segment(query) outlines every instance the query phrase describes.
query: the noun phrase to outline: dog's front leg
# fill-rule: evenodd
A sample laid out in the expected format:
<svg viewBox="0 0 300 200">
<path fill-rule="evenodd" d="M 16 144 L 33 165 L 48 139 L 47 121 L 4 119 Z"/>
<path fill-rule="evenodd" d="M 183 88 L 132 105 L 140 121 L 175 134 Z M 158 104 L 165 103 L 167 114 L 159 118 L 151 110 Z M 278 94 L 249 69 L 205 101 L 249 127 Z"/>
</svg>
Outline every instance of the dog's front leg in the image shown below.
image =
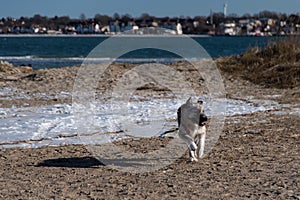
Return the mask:
<svg viewBox="0 0 300 200">
<path fill-rule="evenodd" d="M 205 141 L 206 136 L 206 132 L 205 132 L 201 134 L 200 146 L 200 150 L 198 154 L 199 158 L 203 157 L 204 153 Z"/>
</svg>

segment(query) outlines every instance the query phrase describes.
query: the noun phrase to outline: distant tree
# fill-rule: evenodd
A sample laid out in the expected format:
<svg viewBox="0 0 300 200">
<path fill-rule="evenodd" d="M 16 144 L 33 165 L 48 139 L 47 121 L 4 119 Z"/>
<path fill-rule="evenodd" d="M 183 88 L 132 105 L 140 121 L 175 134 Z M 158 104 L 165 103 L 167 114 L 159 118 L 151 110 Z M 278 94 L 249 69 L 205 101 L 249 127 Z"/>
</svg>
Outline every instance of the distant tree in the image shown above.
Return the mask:
<svg viewBox="0 0 300 200">
<path fill-rule="evenodd" d="M 260 18 L 259 14 L 255 13 L 257 14 L 253 14 L 252 18 L 255 19 L 259 19 Z"/>
<path fill-rule="evenodd" d="M 225 13 L 220 12 L 218 13 L 213 13 L 213 18 L 214 24 L 219 25 L 219 24 L 224 22 L 225 19 L 224 14 Z"/>
<path fill-rule="evenodd" d="M 27 24 L 29 23 L 29 19 L 30 18 L 21 16 L 19 20 L 22 25 L 24 23 Z"/>
<path fill-rule="evenodd" d="M 126 14 L 124 15 L 123 15 L 121 19 L 122 19 L 122 21 L 126 22 L 126 23 L 130 21 L 132 21 L 132 16 L 130 14 Z"/>
<path fill-rule="evenodd" d="M 114 13 L 113 18 L 115 20 L 120 20 L 120 15 L 118 13 Z"/>
<path fill-rule="evenodd" d="M 143 15 L 142 13 L 140 17 L 139 18 L 141 19 L 148 20 L 152 17 L 147 13 L 143 13 Z"/>
<path fill-rule="evenodd" d="M 293 14 L 289 15 L 289 17 L 287 19 L 287 23 L 290 24 L 299 24 L 300 23 L 300 19 L 299 15 Z"/>
<path fill-rule="evenodd" d="M 54 18 L 54 22 L 57 26 L 61 25 L 65 25 L 64 26 L 69 24 L 71 20 L 69 16 L 60 16 L 62 17 Z"/>
<path fill-rule="evenodd" d="M 286 21 L 288 17 L 287 14 L 283 13 L 280 13 L 279 16 L 279 20 L 282 21 Z"/>
<path fill-rule="evenodd" d="M 41 24 L 42 22 L 42 16 L 38 14 L 36 14 L 32 17 L 31 21 L 36 24 Z"/>
<path fill-rule="evenodd" d="M 101 20 L 101 16 L 103 15 L 99 14 L 95 14 L 94 19 L 96 21 L 100 21 Z"/>
<path fill-rule="evenodd" d="M 79 20 L 83 22 L 86 21 L 86 17 L 85 14 L 82 13 L 81 15 L 80 13 Z"/>
<path fill-rule="evenodd" d="M 112 22 L 112 18 L 106 15 L 97 14 L 94 16 L 94 20 L 102 26 L 104 26 L 108 25 L 111 20 Z"/>
<path fill-rule="evenodd" d="M 232 13 L 228 15 L 227 16 L 225 20 L 228 21 L 229 21 L 233 22 L 233 21 L 237 22 L 239 20 L 239 16 L 235 13 Z"/>
<path fill-rule="evenodd" d="M 196 16 L 195 15 L 194 20 L 204 22 L 206 21 L 206 17 L 202 16 Z"/>
<path fill-rule="evenodd" d="M 265 10 L 260 12 L 258 13 L 260 14 L 258 14 L 260 18 L 267 18 L 278 19 L 279 18 L 277 13 L 275 12 Z"/>
<path fill-rule="evenodd" d="M 227 15 L 227 18 L 235 18 L 236 19 L 240 17 L 235 13 L 229 13 L 231 14 Z"/>
<path fill-rule="evenodd" d="M 240 17 L 243 19 L 248 19 L 252 18 L 251 14 L 247 13 L 244 14 Z"/>
</svg>

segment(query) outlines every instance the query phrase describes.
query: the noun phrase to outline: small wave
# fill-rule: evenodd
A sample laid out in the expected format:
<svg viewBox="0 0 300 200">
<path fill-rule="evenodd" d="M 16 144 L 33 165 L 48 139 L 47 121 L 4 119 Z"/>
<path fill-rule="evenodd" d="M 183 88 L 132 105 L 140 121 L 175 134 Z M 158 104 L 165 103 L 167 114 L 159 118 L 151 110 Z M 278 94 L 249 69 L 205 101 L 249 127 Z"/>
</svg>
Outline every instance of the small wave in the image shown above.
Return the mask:
<svg viewBox="0 0 300 200">
<path fill-rule="evenodd" d="M 46 60 L 44 61 L 50 60 L 48 61 L 55 60 L 80 60 L 82 61 L 86 58 L 80 57 L 44 57 L 32 55 L 27 55 L 29 56 L 0 56 L 0 60 Z"/>
<path fill-rule="evenodd" d="M 27 55 L 29 56 L 0 56 L 0 60 L 27 60 L 32 59 L 35 57 L 31 55 Z"/>
<path fill-rule="evenodd" d="M 69 66 L 77 66 L 83 64 L 96 64 L 116 62 L 123 63 L 131 63 L 135 64 L 150 63 L 173 63 L 181 61 L 188 61 L 190 62 L 199 61 L 199 58 L 191 58 L 187 59 L 181 58 L 170 58 L 166 57 L 158 58 L 152 57 L 154 58 L 117 58 L 101 57 L 95 58 L 87 57 L 89 58 L 81 57 L 43 57 L 32 55 L 28 56 L 1 56 L 0 59 L 11 63 L 16 66 L 23 65 L 28 65 L 32 66 L 35 70 L 39 69 L 50 68 L 59 68 Z"/>
<path fill-rule="evenodd" d="M 85 64 L 94 63 L 113 62 L 132 63 L 170 63 L 182 61 L 197 61 L 200 59 L 196 58 L 191 58 L 187 59 L 181 58 L 115 58 L 117 59 L 109 58 L 85 58 L 84 61 Z"/>
<path fill-rule="evenodd" d="M 91 62 L 112 62 L 116 61 L 121 62 L 132 62 L 136 63 L 145 62 L 173 62 L 185 60 L 187 59 L 182 58 L 172 58 L 166 57 L 158 58 L 152 57 L 154 58 L 119 58 L 99 57 L 95 58 L 87 57 L 88 58 L 82 57 L 43 57 L 31 55 L 29 56 L 0 56 L 0 60 L 28 60 L 49 61 L 53 61 L 57 62 L 58 60 L 62 60 L 66 61 L 68 60 L 72 61 Z M 198 58 L 190 58 L 186 60 L 193 61 L 197 61 L 200 59 Z"/>
</svg>

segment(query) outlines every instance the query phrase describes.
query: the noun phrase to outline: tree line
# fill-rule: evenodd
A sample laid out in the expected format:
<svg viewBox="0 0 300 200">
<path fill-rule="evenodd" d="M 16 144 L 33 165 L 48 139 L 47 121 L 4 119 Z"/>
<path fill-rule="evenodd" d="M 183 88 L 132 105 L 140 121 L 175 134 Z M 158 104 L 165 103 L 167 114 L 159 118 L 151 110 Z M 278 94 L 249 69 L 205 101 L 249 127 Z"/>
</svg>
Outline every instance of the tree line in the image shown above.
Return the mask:
<svg viewBox="0 0 300 200">
<path fill-rule="evenodd" d="M 187 16 L 171 17 L 156 17 L 149 14 L 145 13 L 138 17 L 133 17 L 129 14 L 125 14 L 123 15 L 116 13 L 112 16 L 101 14 L 97 14 L 91 18 L 87 18 L 83 13 L 77 18 L 71 18 L 68 16 L 56 16 L 52 17 L 42 16 L 39 13 L 31 17 L 21 17 L 17 19 L 10 17 L 2 18 L 0 21 L 0 28 L 2 28 L 2 32 L 9 28 L 18 27 L 26 28 L 28 29 L 34 26 L 46 27 L 49 30 L 57 30 L 67 26 L 72 26 L 98 24 L 102 27 L 107 26 L 116 21 L 125 25 L 129 23 L 134 23 L 140 26 L 150 26 L 154 22 L 159 25 L 164 24 L 175 24 L 179 22 L 183 25 L 183 29 L 185 33 L 200 33 L 207 32 L 212 25 L 218 27 L 222 23 L 227 22 L 225 21 L 237 22 L 244 19 L 254 19 L 270 18 L 279 21 L 284 21 L 286 24 L 291 25 L 300 24 L 300 18 L 299 14 L 290 14 L 280 13 L 269 11 L 263 11 L 252 15 L 247 13 L 240 16 L 236 14 L 230 14 L 225 17 L 223 13 L 220 12 L 212 13 L 208 16 L 197 16 L 191 17 Z M 195 22 L 197 22 L 197 26 L 195 26 Z"/>
</svg>

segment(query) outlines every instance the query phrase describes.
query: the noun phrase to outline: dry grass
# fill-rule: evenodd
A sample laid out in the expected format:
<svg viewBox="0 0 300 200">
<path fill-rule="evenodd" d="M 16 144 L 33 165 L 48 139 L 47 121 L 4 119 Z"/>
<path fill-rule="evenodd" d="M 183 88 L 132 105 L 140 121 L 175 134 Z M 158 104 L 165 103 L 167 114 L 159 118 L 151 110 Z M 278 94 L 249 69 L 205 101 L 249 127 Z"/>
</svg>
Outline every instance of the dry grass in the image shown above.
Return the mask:
<svg viewBox="0 0 300 200">
<path fill-rule="evenodd" d="M 254 83 L 266 86 L 266 87 L 285 88 L 292 88 L 300 86 L 300 39 L 295 37 L 285 38 L 277 39 L 276 41 L 268 43 L 264 49 L 260 49 L 257 47 L 251 47 L 244 53 L 242 55 L 225 58 L 221 58 L 217 60 L 218 65 L 223 72 L 228 73 L 232 73 L 236 75 L 246 79 Z"/>
</svg>

